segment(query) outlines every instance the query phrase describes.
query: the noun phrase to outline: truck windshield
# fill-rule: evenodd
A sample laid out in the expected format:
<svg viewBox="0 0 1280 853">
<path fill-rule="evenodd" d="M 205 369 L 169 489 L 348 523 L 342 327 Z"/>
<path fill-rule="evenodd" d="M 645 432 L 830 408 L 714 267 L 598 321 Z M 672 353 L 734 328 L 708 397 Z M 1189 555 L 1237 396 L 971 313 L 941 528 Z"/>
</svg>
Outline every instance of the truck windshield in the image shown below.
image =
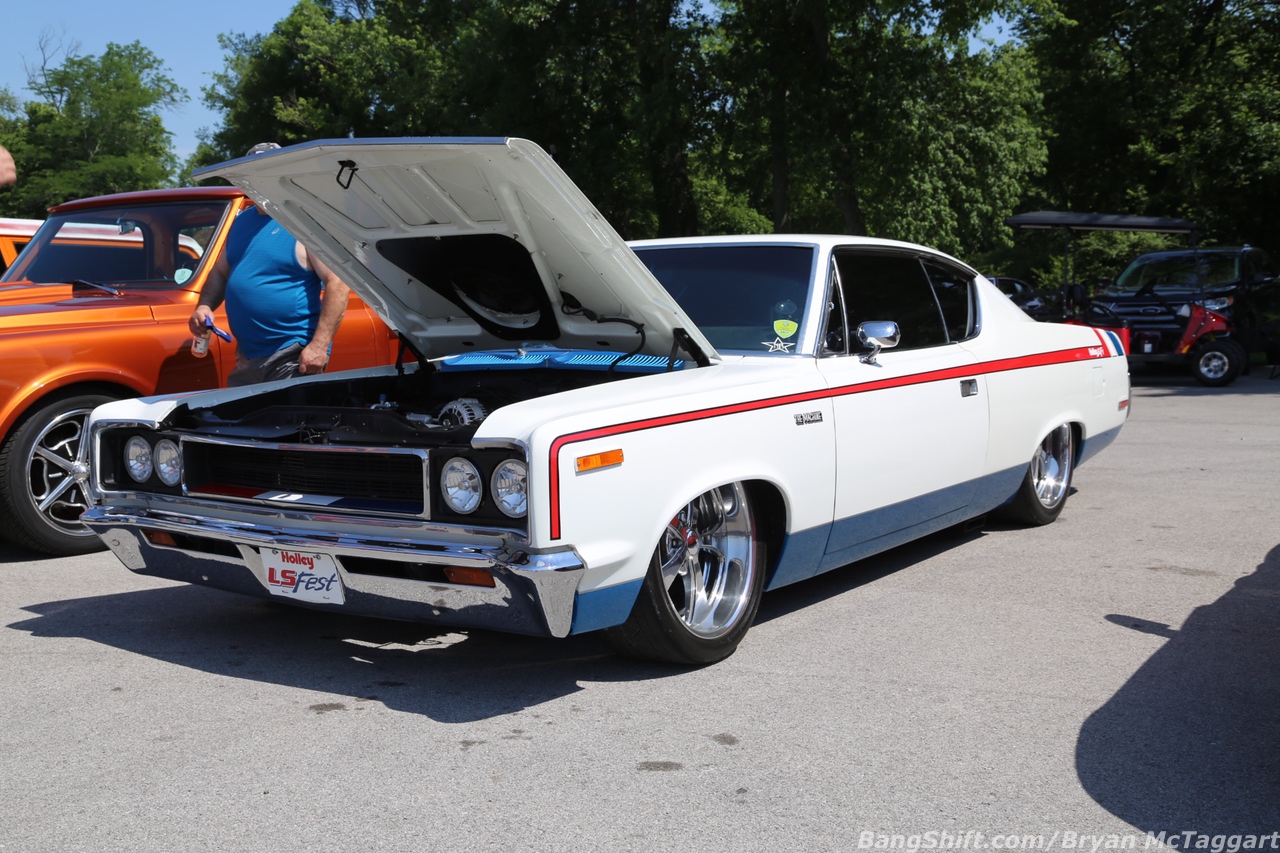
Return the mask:
<svg viewBox="0 0 1280 853">
<path fill-rule="evenodd" d="M 50 217 L 1 278 L 0 282 L 66 283 L 82 279 L 104 284 L 180 287 L 194 276 L 205 256 L 205 250 L 231 205 L 231 201 L 219 199 L 204 201 L 148 204 L 95 208 L 61 213 Z"/>
<path fill-rule="evenodd" d="M 1241 277 L 1239 266 L 1241 256 L 1239 252 L 1188 251 L 1176 253 L 1163 253 L 1143 256 L 1134 261 L 1105 292 L 1110 295 L 1134 294 L 1143 289 L 1161 292 L 1193 292 L 1239 281 Z"/>
</svg>

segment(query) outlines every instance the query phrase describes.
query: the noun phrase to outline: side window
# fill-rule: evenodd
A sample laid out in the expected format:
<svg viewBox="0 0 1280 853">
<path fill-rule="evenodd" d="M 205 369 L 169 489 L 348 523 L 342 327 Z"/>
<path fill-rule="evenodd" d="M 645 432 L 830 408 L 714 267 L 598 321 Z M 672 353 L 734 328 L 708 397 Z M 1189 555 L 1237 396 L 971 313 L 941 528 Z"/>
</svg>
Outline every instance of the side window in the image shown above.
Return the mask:
<svg viewBox="0 0 1280 853">
<path fill-rule="evenodd" d="M 924 265 L 940 307 L 950 341 L 954 342 L 968 339 L 976 332 L 976 321 L 972 291 L 972 276 L 961 270 L 931 261 L 926 261 Z"/>
<path fill-rule="evenodd" d="M 1267 278 L 1274 278 L 1276 275 L 1276 268 L 1274 263 L 1270 257 L 1266 252 L 1260 250 L 1256 250 L 1250 253 L 1254 271 L 1263 275 Z"/>
<path fill-rule="evenodd" d="M 907 255 L 862 253 L 849 251 L 836 253 L 836 262 L 843 288 L 848 329 L 855 330 L 860 323 L 868 321 L 892 321 L 898 324 L 901 337 L 898 349 L 912 349 L 947 344 L 948 337 L 939 305 L 924 267 L 918 259 Z"/>
</svg>

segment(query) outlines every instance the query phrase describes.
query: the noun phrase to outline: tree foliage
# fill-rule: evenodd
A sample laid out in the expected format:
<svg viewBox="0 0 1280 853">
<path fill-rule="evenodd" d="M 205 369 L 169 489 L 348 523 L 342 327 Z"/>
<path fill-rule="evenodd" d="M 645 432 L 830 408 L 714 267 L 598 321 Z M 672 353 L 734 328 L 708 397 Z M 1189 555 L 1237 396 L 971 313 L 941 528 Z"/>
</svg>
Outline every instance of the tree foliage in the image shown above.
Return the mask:
<svg viewBox="0 0 1280 853">
<path fill-rule="evenodd" d="M 981 261 L 999 273 L 1059 275 L 1054 237 L 1013 236 L 1002 220 L 1014 211 L 1040 208 L 1189 217 L 1205 224 L 1212 239 L 1280 247 L 1280 223 L 1270 211 L 1280 180 L 1280 6 L 1251 0 L 854 0 L 300 0 L 268 34 L 224 34 L 225 66 L 202 95 L 223 118 L 185 168 L 239 156 L 254 143 L 352 136 L 524 136 L 543 144 L 626 237 L 766 231 L 870 234 L 927 243 Z M 37 69 L 27 103 L 0 89 L 0 142 L 14 150 L 23 179 L 0 196 L 4 210 L 32 215 L 66 197 L 165 184 L 173 163 L 159 112 L 185 98 L 150 52 L 136 43 Z M 1115 236 L 1078 242 L 1076 270 L 1089 278 L 1110 274 L 1141 241 Z M 1010 22 L 1017 40 L 974 50 L 974 35 L 994 15 Z"/>
<path fill-rule="evenodd" d="M 7 89 L 0 98 L 0 143 L 9 148 L 18 164 L 19 184 L 0 196 L 0 209 L 9 215 L 43 218 L 47 207 L 73 198 L 163 186 L 170 181 L 177 164 L 160 113 L 184 101 L 188 95 L 168 77 L 163 63 L 149 50 L 137 42 L 127 45 L 109 44 L 101 56 L 67 56 L 61 64 L 52 67 L 47 60 L 29 74 L 28 89 L 37 97 L 18 108 L 17 99 Z"/>
<path fill-rule="evenodd" d="M 348 135 L 524 135 L 547 147 L 602 211 L 629 237 L 765 230 L 847 231 L 919 239 L 959 251 L 1004 236 L 1000 222 L 1044 160 L 1034 71 L 1023 53 L 1014 48 L 970 54 L 968 37 L 997 6 L 992 0 L 947 4 L 943 13 L 928 1 L 746 0 L 722 3 L 717 14 L 682 0 L 372 0 L 355 6 L 326 0 L 306 0 L 264 37 L 226 37 L 227 69 L 206 92 L 206 101 L 227 117 L 201 160 L 237 155 L 254 142 Z"/>
<path fill-rule="evenodd" d="M 1280 223 L 1271 211 L 1280 190 L 1280 57 L 1274 48 L 1280 35 L 1280 5 L 1254 0 L 1164 0 L 1158 3 L 1133 3 L 1120 0 L 1059 0 L 1055 16 L 1030 15 L 1020 29 L 1037 58 L 1041 69 L 1048 127 L 1052 135 L 1048 170 L 1031 202 L 1077 210 L 1188 217 L 1205 225 L 1210 240 L 1254 242 L 1280 249 Z"/>
</svg>

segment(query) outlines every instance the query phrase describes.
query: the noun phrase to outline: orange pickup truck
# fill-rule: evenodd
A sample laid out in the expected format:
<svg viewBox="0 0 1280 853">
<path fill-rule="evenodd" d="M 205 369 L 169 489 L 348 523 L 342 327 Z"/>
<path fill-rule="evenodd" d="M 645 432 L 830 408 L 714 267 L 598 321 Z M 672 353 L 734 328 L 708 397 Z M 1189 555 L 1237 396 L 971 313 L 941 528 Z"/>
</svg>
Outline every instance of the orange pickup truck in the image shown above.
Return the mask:
<svg viewBox="0 0 1280 853">
<path fill-rule="evenodd" d="M 43 220 L 0 218 L 0 275 L 4 272 L 13 262 L 43 222 Z"/>
<path fill-rule="evenodd" d="M 51 208 L 48 219 L 32 236 L 13 229 L 13 242 L 30 240 L 0 277 L 0 534 L 20 546 L 62 556 L 100 549 L 103 543 L 80 523 L 88 477 L 85 420 L 95 406 L 114 399 L 220 387 L 234 366 L 234 346 L 212 337 L 208 358 L 193 357 L 188 321 L 210 269 L 222 249 L 234 215 L 252 203 L 236 188 L 208 187 L 129 193 L 68 202 Z M 330 371 L 392 363 L 400 350 L 397 336 L 353 293 L 333 345 Z M 225 313 L 218 311 L 218 326 L 227 328 Z"/>
</svg>

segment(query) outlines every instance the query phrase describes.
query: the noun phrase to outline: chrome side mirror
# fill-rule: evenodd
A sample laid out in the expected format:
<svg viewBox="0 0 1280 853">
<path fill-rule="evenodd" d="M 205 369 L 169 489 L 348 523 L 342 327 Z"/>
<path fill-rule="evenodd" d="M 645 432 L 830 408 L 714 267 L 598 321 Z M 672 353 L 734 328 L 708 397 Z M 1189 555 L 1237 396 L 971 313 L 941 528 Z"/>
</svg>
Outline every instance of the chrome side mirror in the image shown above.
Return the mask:
<svg viewBox="0 0 1280 853">
<path fill-rule="evenodd" d="M 860 354 L 859 358 L 863 363 L 873 365 L 877 363 L 875 359 L 882 349 L 891 349 L 899 345 L 900 339 L 900 331 L 896 322 L 888 321 L 868 321 L 859 324 L 856 334 L 858 342 L 864 347 L 870 348 L 870 352 Z"/>
</svg>

